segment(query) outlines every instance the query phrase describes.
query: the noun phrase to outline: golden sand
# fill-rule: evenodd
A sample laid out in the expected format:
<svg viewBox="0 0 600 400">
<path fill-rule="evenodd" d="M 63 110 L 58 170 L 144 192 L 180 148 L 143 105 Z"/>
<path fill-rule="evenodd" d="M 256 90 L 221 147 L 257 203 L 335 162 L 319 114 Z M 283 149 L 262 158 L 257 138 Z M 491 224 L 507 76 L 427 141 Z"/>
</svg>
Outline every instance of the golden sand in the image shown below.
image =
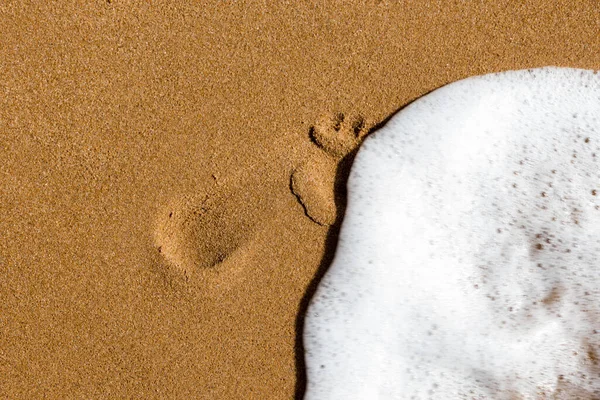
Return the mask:
<svg viewBox="0 0 600 400">
<path fill-rule="evenodd" d="M 302 394 L 304 378 L 301 337 L 302 315 L 316 284 L 332 258 L 343 204 L 343 184 L 353 152 L 344 144 L 338 148 L 311 138 L 312 126 L 339 114 L 377 124 L 416 98 L 447 83 L 478 74 L 550 65 L 600 69 L 600 8 L 597 1 L 531 1 L 525 6 L 513 1 L 451 1 L 259 2 L 231 1 L 208 2 L 99 0 L 84 2 L 4 2 L 0 6 L 0 386 L 0 398 L 290 399 Z M 339 124 L 341 134 L 358 126 Z"/>
</svg>

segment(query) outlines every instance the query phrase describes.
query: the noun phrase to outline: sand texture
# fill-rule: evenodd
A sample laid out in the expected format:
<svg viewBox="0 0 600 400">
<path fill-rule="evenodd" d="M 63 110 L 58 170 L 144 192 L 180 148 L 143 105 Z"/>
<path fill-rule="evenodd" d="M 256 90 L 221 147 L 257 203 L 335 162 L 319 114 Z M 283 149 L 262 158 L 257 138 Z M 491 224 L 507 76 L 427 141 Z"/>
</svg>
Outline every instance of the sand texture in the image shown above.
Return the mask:
<svg viewBox="0 0 600 400">
<path fill-rule="evenodd" d="M 301 399 L 305 379 L 301 333 L 306 304 L 333 255 L 344 206 L 344 181 L 353 156 L 364 135 L 411 101 L 449 82 L 479 74 L 552 65 L 600 70 L 600 7 L 597 1 L 529 1 L 525 7 L 512 1 L 444 1 L 266 2 L 224 1 L 212 2 L 98 0 L 83 2 L 9 1 L 0 3 L 0 305 L 0 398 L 18 399 L 149 398 L 168 399 Z"/>
</svg>

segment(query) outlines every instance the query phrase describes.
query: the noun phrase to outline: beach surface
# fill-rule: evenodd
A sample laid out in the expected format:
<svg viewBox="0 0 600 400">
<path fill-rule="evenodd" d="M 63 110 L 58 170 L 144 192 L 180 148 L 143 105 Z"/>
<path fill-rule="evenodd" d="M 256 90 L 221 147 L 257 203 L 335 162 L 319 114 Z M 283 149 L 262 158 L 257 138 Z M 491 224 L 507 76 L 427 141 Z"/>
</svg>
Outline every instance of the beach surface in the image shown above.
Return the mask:
<svg viewBox="0 0 600 400">
<path fill-rule="evenodd" d="M 458 1 L 377 1 L 309 3 L 222 1 L 185 2 L 104 0 L 89 2 L 6 2 L 0 8 L 0 303 L 0 397 L 14 399 L 54 398 L 301 399 L 305 382 L 301 332 L 307 303 L 333 256 L 344 206 L 343 183 L 360 139 L 413 100 L 448 83 L 474 75 L 551 65 L 600 70 L 600 9 L 596 1 L 529 1 L 526 6 L 509 1 L 464 2 Z M 331 131 L 357 133 L 357 141 L 329 141 Z"/>
</svg>

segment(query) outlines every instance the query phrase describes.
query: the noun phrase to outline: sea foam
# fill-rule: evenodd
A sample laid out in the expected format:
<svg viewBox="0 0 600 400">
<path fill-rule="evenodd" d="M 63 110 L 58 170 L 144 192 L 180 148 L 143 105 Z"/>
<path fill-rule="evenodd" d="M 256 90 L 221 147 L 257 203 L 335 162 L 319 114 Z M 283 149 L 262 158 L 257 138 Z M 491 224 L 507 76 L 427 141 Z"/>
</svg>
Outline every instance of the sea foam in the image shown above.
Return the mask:
<svg viewBox="0 0 600 400">
<path fill-rule="evenodd" d="M 600 108 L 600 74 L 583 69 L 543 68 L 472 77 L 443 87 L 412 103 L 365 140 L 355 159 L 348 182 L 348 202 L 333 263 L 319 285 L 305 318 L 304 342 L 308 384 L 305 399 L 600 399 Z"/>
</svg>

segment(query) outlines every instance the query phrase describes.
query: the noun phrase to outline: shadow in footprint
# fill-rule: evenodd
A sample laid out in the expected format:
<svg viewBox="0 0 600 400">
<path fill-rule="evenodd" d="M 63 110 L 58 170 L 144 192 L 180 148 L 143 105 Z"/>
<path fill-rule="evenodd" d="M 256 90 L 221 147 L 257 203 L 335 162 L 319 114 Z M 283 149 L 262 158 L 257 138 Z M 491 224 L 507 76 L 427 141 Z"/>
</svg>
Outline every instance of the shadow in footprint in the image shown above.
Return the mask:
<svg viewBox="0 0 600 400">
<path fill-rule="evenodd" d="M 334 259 L 336 249 L 341 225 L 346 208 L 347 200 L 346 194 L 347 190 L 346 185 L 352 164 L 359 148 L 357 147 L 345 155 L 339 162 L 335 174 L 334 186 L 335 194 L 335 205 L 337 210 L 335 222 L 329 226 L 325 243 L 324 255 L 314 276 L 310 282 L 304 295 L 301 301 L 296 319 L 295 334 L 296 381 L 295 390 L 295 400 L 302 400 L 305 394 L 307 381 L 304 356 L 304 349 L 303 336 L 305 315 L 307 311 L 310 300 L 314 295 L 321 280 Z M 370 128 L 369 132 L 374 132 L 387 123 L 387 121 L 405 106 L 403 106 L 394 112 L 388 118 Z"/>
</svg>

